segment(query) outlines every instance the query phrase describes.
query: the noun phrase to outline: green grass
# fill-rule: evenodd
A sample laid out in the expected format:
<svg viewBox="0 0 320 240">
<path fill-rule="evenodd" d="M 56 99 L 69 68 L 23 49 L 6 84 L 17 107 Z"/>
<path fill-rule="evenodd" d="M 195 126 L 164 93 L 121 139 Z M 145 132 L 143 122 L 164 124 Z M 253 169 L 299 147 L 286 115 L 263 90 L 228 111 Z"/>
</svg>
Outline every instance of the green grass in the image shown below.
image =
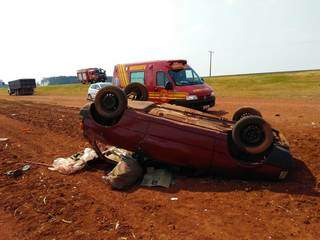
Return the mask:
<svg viewBox="0 0 320 240">
<path fill-rule="evenodd" d="M 240 75 L 205 78 L 206 83 L 212 86 L 217 96 L 245 97 L 262 98 L 272 98 L 295 99 L 320 99 L 320 71 L 308 71 L 304 72 L 278 73 L 244 75 Z M 42 87 L 37 87 L 36 91 L 36 95 L 45 96 L 85 96 L 87 93 L 88 85 L 78 84 L 66 84 L 64 85 L 54 85 Z M 7 88 L 0 88 L 0 95 L 7 94 Z"/>
<path fill-rule="evenodd" d="M 0 95 L 8 94 L 7 93 L 7 88 L 0 88 Z"/>
<path fill-rule="evenodd" d="M 38 86 L 35 90 L 35 94 L 41 96 L 86 96 L 87 94 L 88 86 L 90 85 L 78 84 L 65 84 L 63 85 L 58 85 L 42 86 L 44 87 Z M 0 88 L 0 95 L 7 94 L 7 89 L 5 88 Z"/>
<path fill-rule="evenodd" d="M 55 85 L 51 85 L 43 87 L 37 87 L 36 92 L 37 95 L 45 96 L 85 96 L 87 95 L 88 87 L 89 85 L 82 84 L 78 83 L 80 84 L 73 84 Z"/>
<path fill-rule="evenodd" d="M 320 71 L 309 71 L 305 72 L 279 73 L 245 75 L 236 75 L 232 76 L 210 77 L 205 78 L 206 83 L 213 87 L 217 96 L 247 97 L 264 98 L 282 98 L 286 99 L 290 98 L 299 99 L 320 99 Z"/>
</svg>

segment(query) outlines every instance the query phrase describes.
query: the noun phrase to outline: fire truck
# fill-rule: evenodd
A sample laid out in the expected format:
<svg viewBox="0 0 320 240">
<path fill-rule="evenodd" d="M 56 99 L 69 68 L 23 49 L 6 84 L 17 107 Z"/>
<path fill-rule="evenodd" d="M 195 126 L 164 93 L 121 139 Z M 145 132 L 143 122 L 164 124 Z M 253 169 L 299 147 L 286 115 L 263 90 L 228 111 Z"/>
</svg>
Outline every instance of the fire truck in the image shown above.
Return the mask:
<svg viewBox="0 0 320 240">
<path fill-rule="evenodd" d="M 107 78 L 105 70 L 100 68 L 88 68 L 86 69 L 81 69 L 77 71 L 77 77 L 81 83 L 85 84 L 88 83 L 105 82 Z"/>
</svg>

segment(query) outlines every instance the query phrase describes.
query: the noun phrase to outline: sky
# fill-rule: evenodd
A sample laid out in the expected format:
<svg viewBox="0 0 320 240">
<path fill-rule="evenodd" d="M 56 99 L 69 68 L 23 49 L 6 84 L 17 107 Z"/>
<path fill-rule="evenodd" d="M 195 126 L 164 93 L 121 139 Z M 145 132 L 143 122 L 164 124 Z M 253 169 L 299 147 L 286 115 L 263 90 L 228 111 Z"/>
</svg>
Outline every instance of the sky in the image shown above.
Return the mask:
<svg viewBox="0 0 320 240">
<path fill-rule="evenodd" d="M 0 0 L 0 79 L 8 81 L 20 78 L 35 78 L 39 81 L 44 77 L 66 75 L 75 75 L 77 69 L 92 67 L 102 67 L 111 75 L 115 64 L 167 59 L 187 59 L 189 64 L 202 76 L 209 75 L 209 50 L 213 50 L 213 75 L 316 69 L 320 69 L 320 0 L 112 0 Z"/>
</svg>

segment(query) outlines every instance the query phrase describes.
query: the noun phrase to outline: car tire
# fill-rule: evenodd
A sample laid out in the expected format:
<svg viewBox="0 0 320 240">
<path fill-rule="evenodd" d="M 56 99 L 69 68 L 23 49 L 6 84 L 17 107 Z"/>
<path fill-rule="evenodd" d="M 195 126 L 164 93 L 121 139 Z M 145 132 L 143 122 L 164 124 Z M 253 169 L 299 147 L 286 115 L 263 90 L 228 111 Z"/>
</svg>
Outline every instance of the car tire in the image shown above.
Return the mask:
<svg viewBox="0 0 320 240">
<path fill-rule="evenodd" d="M 234 126 L 232 130 L 232 139 L 236 146 L 242 151 L 246 153 L 253 154 L 259 154 L 265 152 L 271 145 L 273 141 L 273 134 L 271 126 L 263 119 L 258 116 L 246 116 L 239 120 Z"/>
<path fill-rule="evenodd" d="M 131 83 L 125 87 L 124 91 L 128 98 L 130 98 L 133 100 L 144 101 L 148 100 L 148 91 L 146 87 L 142 84 L 138 83 Z"/>
<path fill-rule="evenodd" d="M 262 118 L 262 114 L 257 110 L 251 107 L 243 107 L 237 110 L 236 111 L 233 115 L 232 120 L 237 122 L 238 121 L 243 118 L 249 116 L 258 116 Z"/>
<path fill-rule="evenodd" d="M 122 116 L 123 112 L 126 110 L 127 106 L 127 98 L 125 94 L 122 90 L 117 87 L 113 86 L 109 86 L 99 90 L 94 100 L 96 112 L 102 117 L 106 119 L 116 119 Z"/>
</svg>

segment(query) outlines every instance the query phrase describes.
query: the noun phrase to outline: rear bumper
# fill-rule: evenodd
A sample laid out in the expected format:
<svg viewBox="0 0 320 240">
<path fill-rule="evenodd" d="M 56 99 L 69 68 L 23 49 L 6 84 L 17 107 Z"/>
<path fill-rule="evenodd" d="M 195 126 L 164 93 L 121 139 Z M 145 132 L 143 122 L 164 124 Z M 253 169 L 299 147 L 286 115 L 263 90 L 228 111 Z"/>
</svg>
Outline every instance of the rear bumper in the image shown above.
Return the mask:
<svg viewBox="0 0 320 240">
<path fill-rule="evenodd" d="M 200 108 L 204 106 L 209 106 L 211 107 L 215 105 L 215 96 L 211 96 L 205 99 L 199 100 L 173 100 L 169 102 L 172 104 L 173 104 L 186 107 L 193 108 Z"/>
</svg>

